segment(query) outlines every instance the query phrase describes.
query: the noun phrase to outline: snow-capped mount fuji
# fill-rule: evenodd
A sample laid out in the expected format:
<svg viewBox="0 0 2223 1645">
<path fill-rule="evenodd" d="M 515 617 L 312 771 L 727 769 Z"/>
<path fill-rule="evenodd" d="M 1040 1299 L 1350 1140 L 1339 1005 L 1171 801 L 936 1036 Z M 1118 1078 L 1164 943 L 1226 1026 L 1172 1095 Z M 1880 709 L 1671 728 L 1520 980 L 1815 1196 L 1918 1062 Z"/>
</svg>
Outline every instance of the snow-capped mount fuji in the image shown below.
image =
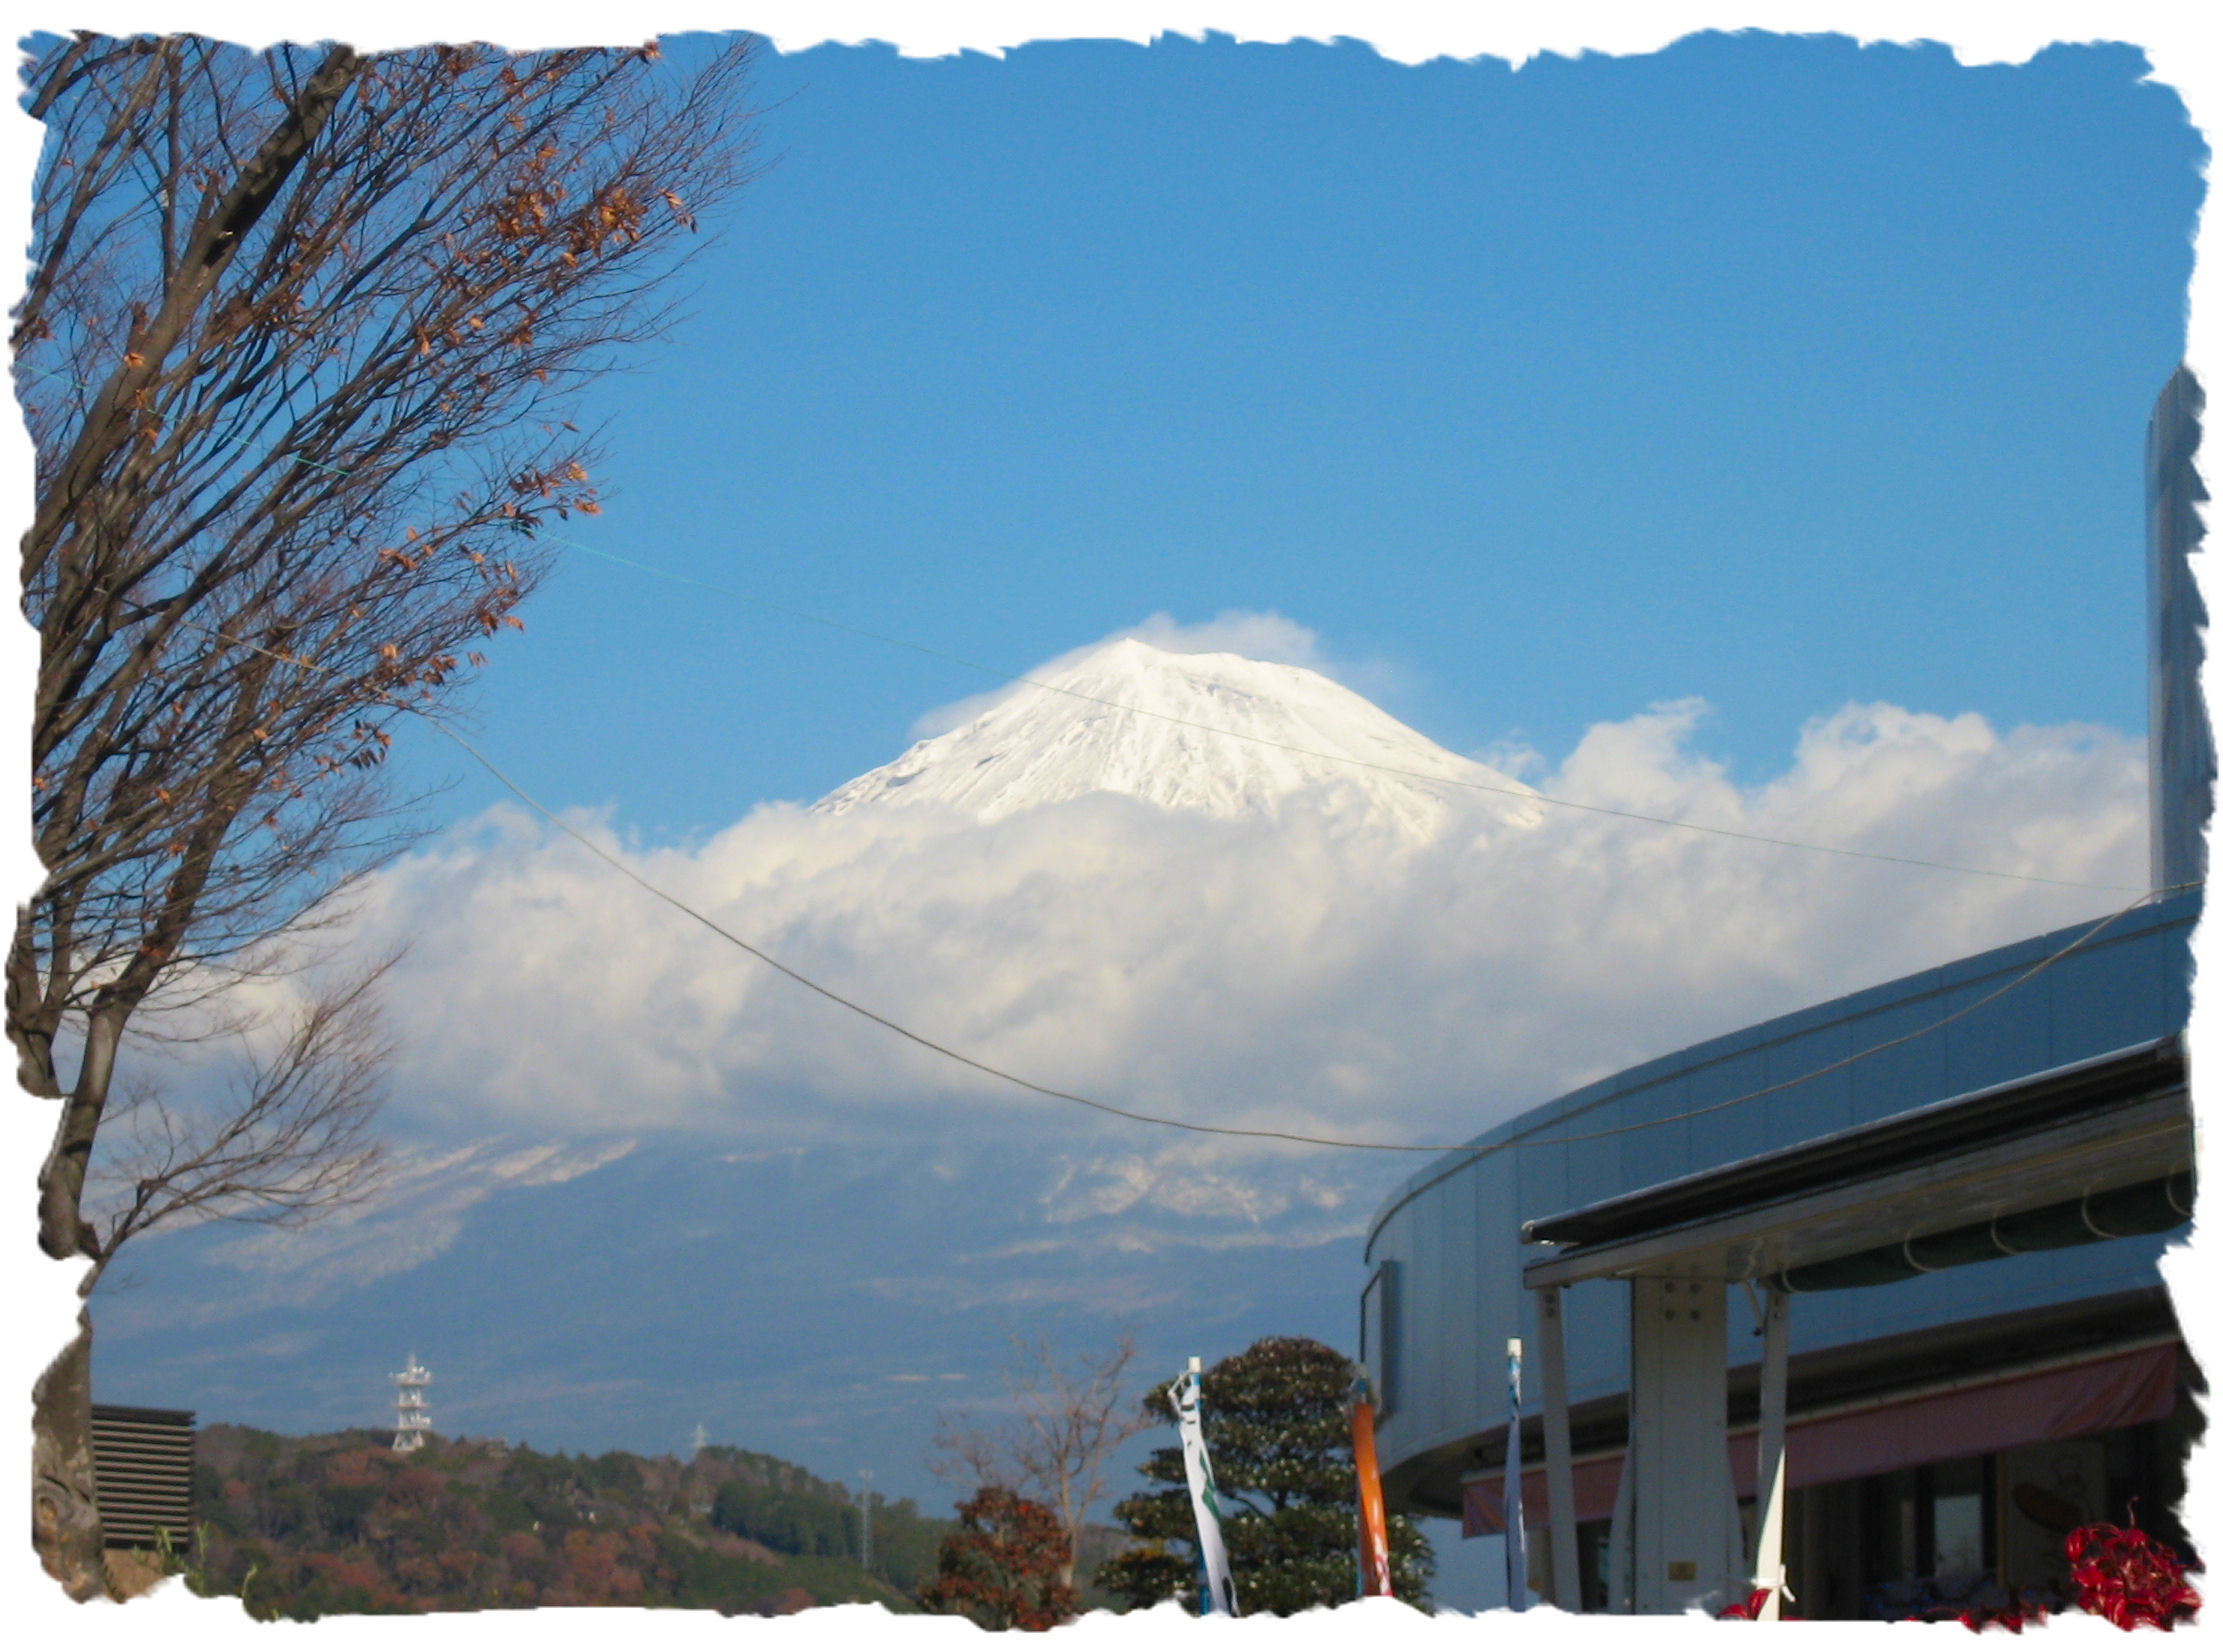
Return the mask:
<svg viewBox="0 0 2223 1645">
<path fill-rule="evenodd" d="M 985 821 L 1095 793 L 1123 794 L 1172 810 L 1200 811 L 1219 817 L 1280 817 L 1293 796 L 1309 793 L 1341 820 L 1389 830 L 1415 844 L 1436 837 L 1456 809 L 1524 826 L 1538 820 L 1534 791 L 1487 766 L 1449 752 L 1359 695 L 1313 670 L 1231 654 L 1170 652 L 1130 637 L 1108 643 L 1002 696 L 975 718 L 834 790 L 811 809 L 830 816 L 882 805 L 940 805 Z"/>
</svg>

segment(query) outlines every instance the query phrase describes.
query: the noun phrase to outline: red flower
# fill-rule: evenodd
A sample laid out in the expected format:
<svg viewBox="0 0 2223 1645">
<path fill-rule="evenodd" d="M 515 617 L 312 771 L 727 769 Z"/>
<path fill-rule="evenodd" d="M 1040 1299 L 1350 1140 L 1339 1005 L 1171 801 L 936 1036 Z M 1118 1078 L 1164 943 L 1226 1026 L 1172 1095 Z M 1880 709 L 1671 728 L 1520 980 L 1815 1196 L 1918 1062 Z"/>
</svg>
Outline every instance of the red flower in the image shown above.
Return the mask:
<svg viewBox="0 0 2223 1645">
<path fill-rule="evenodd" d="M 2099 1522 L 2071 1531 L 2066 1548 L 2076 1603 L 2087 1612 L 2100 1615 L 2126 1631 L 2145 1624 L 2169 1631 L 2177 1621 L 2191 1619 L 2200 1607 L 2201 1599 L 2185 1579 L 2185 1566 L 2174 1552 L 2134 1524 L 2127 1528 Z"/>
</svg>

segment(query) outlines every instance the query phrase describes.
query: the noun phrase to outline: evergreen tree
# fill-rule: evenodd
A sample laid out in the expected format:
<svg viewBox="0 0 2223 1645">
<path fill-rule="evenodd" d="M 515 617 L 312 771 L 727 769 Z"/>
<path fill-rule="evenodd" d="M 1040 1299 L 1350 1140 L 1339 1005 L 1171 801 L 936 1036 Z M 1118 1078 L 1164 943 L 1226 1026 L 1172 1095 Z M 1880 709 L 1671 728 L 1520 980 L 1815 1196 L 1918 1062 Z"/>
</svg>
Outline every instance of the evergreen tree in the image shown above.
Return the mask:
<svg viewBox="0 0 2223 1645">
<path fill-rule="evenodd" d="M 1201 1383 L 1202 1425 L 1224 1514 L 1223 1531 L 1241 1611 L 1285 1614 L 1357 1598 L 1357 1491 L 1348 1402 L 1355 1367 L 1325 1344 L 1302 1338 L 1268 1338 L 1204 1371 Z M 1140 1608 L 1177 1595 L 1193 1611 L 1197 1565 L 1194 1523 L 1179 1443 L 1156 1450 L 1139 1471 L 1168 1488 L 1131 1495 L 1113 1510 L 1136 1544 L 1098 1570 L 1097 1584 Z M 1407 1516 L 1392 1514 L 1389 1521 L 1393 1586 L 1398 1597 L 1426 1609 L 1433 1551 Z M 1171 1401 L 1162 1387 L 1145 1398 L 1144 1409 L 1168 1426 L 1176 1422 Z"/>
</svg>

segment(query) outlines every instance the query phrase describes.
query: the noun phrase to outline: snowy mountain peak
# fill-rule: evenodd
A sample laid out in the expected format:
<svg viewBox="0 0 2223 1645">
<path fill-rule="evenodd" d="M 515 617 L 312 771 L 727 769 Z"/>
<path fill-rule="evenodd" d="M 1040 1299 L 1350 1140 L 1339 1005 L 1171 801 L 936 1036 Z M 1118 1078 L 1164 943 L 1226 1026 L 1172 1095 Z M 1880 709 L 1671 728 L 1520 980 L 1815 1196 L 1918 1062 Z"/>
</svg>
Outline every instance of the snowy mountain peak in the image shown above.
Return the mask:
<svg viewBox="0 0 2223 1645">
<path fill-rule="evenodd" d="M 1093 793 L 1121 793 L 1172 810 L 1195 810 L 1222 817 L 1279 816 L 1290 797 L 1310 790 L 1340 819 L 1421 841 L 1436 836 L 1456 805 L 1522 823 L 1534 821 L 1535 805 L 1456 786 L 1471 783 L 1524 796 L 1533 791 L 1486 766 L 1450 753 L 1347 688 L 1310 669 L 1222 653 L 1176 653 L 1127 637 L 1106 644 L 1001 696 L 975 718 L 834 790 L 811 809 L 834 815 L 873 805 L 942 805 L 986 821 Z"/>
</svg>

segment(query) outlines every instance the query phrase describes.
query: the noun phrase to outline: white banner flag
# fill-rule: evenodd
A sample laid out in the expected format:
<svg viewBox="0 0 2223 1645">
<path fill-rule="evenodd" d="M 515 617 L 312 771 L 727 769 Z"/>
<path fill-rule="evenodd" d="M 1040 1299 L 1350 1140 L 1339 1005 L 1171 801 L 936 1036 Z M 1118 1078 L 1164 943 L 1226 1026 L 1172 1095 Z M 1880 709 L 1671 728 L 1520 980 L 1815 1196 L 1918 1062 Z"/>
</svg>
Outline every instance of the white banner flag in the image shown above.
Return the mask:
<svg viewBox="0 0 2223 1645">
<path fill-rule="evenodd" d="M 1221 1612 L 1231 1616 L 1239 1615 L 1222 1533 L 1219 1502 L 1201 1429 L 1199 1378 L 1193 1366 L 1168 1390 L 1178 1417 L 1185 1471 L 1195 1517 L 1203 1582 L 1198 1613 Z"/>
</svg>

